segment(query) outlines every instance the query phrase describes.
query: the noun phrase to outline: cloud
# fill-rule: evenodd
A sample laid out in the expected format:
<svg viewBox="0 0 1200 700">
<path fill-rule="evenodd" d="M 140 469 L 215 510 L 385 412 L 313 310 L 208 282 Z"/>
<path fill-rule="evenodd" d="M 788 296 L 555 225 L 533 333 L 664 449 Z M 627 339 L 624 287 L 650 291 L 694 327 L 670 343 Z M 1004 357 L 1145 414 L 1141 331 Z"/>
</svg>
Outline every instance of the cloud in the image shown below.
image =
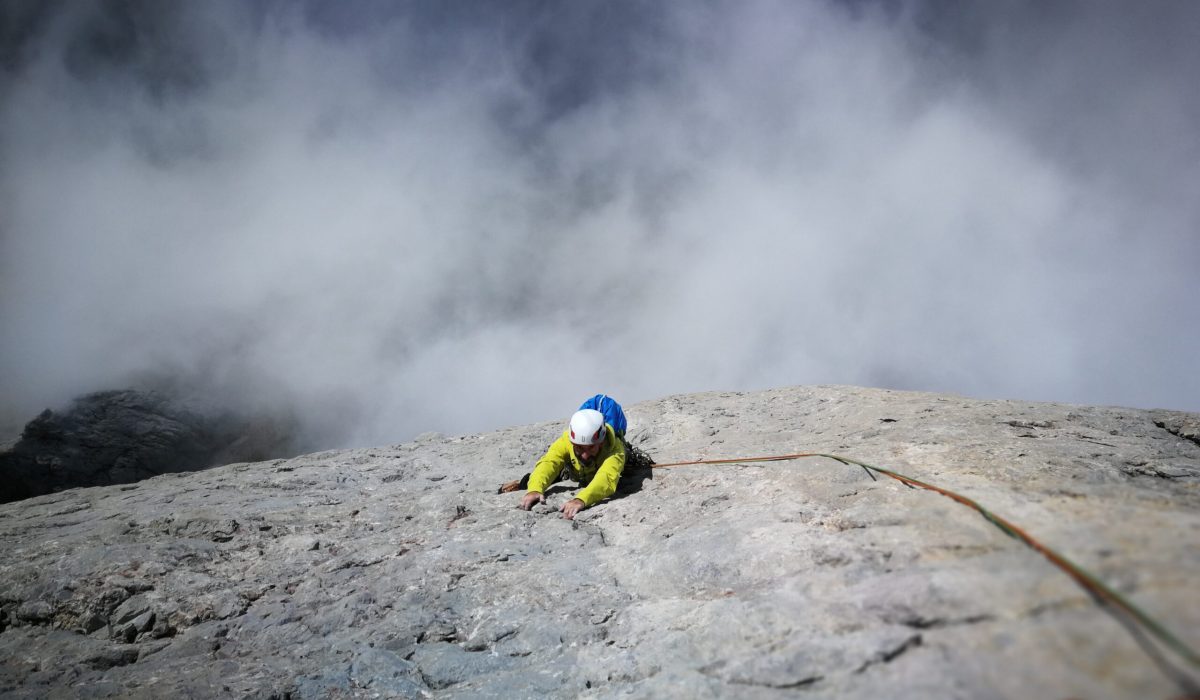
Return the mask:
<svg viewBox="0 0 1200 700">
<path fill-rule="evenodd" d="M 963 9 L 956 3 L 507 4 L 467 9 L 365 2 L 300 5 L 211 3 L 187 9 L 125 1 L 10 12 L 0 116 L 0 313 L 5 420 L 15 423 L 84 391 L 165 380 L 228 406 L 297 415 L 314 447 L 394 442 L 427 430 L 456 433 L 563 416 L 583 397 L 604 390 L 627 402 L 678 392 L 816 383 L 866 384 L 996 397 L 1200 409 L 1200 375 L 1188 370 L 1200 347 L 1198 296 L 1197 98 L 1188 78 L 1200 64 L 1188 33 L 1200 14 L 1179 4 L 1147 5 L 1132 15 L 1094 2 Z"/>
</svg>

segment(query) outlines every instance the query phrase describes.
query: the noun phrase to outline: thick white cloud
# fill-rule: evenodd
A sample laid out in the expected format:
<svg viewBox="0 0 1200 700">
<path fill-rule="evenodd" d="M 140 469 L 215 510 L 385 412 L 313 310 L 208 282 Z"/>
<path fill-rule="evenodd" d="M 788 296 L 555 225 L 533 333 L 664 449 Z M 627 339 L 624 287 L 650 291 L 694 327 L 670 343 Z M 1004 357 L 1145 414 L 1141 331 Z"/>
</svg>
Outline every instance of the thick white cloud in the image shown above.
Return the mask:
<svg viewBox="0 0 1200 700">
<path fill-rule="evenodd" d="M 1190 80 L 1200 62 L 1185 30 L 1200 14 L 1178 4 L 1127 14 L 1089 3 L 1043 11 L 914 5 L 890 14 L 871 4 L 762 3 L 682 4 L 611 17 L 598 8 L 540 11 L 518 4 L 482 17 L 430 17 L 415 12 L 334 18 L 210 3 L 184 17 L 132 3 L 151 17 L 131 29 L 101 12 L 76 8 L 49 16 L 13 54 L 0 106 L 0 313 L 5 420 L 13 423 L 83 392 L 169 375 L 228 405 L 295 413 L 318 446 L 396 441 L 426 430 L 461 432 L 562 416 L 596 390 L 631 402 L 673 392 L 835 382 L 960 392 L 974 395 L 1200 409 L 1200 313 L 1197 96 Z"/>
</svg>

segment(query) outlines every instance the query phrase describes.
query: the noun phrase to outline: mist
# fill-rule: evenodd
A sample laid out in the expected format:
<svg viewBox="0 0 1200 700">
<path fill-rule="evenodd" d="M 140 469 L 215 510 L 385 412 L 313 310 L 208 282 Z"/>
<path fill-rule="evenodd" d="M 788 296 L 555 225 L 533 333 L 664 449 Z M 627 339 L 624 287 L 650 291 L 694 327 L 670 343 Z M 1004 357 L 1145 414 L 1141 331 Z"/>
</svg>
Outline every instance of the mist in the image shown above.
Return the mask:
<svg viewBox="0 0 1200 700">
<path fill-rule="evenodd" d="M 13 426 L 87 391 L 129 386 L 163 387 L 222 406 L 295 418 L 313 449 L 398 442 L 428 431 L 459 434 L 566 416 L 588 395 L 605 391 L 626 404 L 673 393 L 839 383 L 1005 398 L 1200 410 L 1200 45 L 1200 5 L 1189 2 L 879 2 L 540 3 L 8 2 L 0 11 L 0 384 L 0 420 Z"/>
</svg>

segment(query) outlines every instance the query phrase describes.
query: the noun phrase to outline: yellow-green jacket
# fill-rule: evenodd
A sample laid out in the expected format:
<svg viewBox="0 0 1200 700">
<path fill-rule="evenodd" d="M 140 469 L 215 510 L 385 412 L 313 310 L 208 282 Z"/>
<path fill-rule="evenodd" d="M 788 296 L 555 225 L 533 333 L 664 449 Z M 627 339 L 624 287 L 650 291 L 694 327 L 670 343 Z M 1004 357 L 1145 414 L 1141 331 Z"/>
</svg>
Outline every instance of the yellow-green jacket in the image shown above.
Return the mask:
<svg viewBox="0 0 1200 700">
<path fill-rule="evenodd" d="M 626 456 L 623 443 L 616 436 L 611 426 L 605 425 L 606 435 L 605 442 L 589 465 L 583 465 L 575 454 L 566 430 L 550 447 L 544 456 L 538 461 L 529 478 L 528 490 L 543 493 L 564 468 L 568 477 L 586 486 L 574 496 L 589 507 L 611 496 L 615 491 L 625 465 Z"/>
</svg>

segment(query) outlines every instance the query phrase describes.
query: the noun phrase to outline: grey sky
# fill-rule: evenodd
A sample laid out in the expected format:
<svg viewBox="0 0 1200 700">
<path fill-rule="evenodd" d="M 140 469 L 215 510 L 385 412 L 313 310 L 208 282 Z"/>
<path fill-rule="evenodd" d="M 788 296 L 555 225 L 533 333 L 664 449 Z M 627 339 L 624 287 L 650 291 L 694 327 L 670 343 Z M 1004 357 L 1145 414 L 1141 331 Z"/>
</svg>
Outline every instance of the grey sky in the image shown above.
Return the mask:
<svg viewBox="0 0 1200 700">
<path fill-rule="evenodd" d="M 1120 2 L 167 3 L 147 2 L 8 2 L 0 12 L 0 306 L 3 419 L 11 425 L 87 391 L 171 380 L 222 404 L 296 414 L 319 446 L 395 442 L 427 430 L 457 433 L 565 416 L 583 397 L 603 390 L 628 403 L 677 392 L 843 382 L 994 397 L 1200 410 L 1200 88 L 1200 5 L 1190 2 Z"/>
</svg>

